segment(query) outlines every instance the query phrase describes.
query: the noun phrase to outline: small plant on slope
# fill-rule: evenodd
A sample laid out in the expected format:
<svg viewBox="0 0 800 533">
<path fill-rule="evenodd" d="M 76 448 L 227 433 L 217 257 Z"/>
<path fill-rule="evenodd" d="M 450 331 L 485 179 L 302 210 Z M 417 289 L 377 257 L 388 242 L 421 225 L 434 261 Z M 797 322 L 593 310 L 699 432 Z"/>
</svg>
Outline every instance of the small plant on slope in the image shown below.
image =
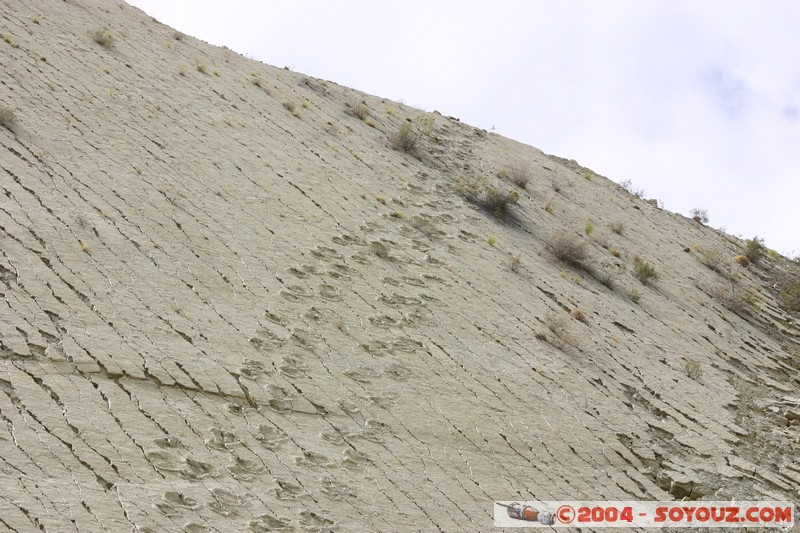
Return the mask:
<svg viewBox="0 0 800 533">
<path fill-rule="evenodd" d="M 634 256 L 634 275 L 642 284 L 647 285 L 659 278 L 654 267 L 642 259 L 638 256 Z"/>
</svg>

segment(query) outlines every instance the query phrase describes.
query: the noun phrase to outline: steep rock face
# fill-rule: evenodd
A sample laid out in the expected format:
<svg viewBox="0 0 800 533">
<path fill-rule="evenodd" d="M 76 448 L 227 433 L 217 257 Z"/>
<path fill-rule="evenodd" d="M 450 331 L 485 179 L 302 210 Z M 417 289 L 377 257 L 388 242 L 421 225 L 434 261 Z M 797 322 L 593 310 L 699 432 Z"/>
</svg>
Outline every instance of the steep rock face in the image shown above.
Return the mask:
<svg viewBox="0 0 800 533">
<path fill-rule="evenodd" d="M 494 499 L 798 498 L 798 318 L 780 309 L 771 276 L 793 268 L 784 258 L 767 257 L 747 270 L 729 261 L 742 250 L 742 241 L 656 207 L 581 166 L 456 121 L 248 59 L 180 34 L 122 2 L 9 0 L 2 4 L 0 103 L 12 118 L 0 130 L 0 273 L 2 297 L 0 328 L 0 530 L 35 531 L 489 530 Z M 504 221 L 464 200 L 472 192 L 509 190 L 508 162 L 527 165 L 530 182 Z M 582 266 L 571 266 L 553 256 L 553 245 L 564 235 L 589 249 Z M 412 155 L 392 148 L 392 138 L 404 123 L 419 136 Z M 637 256 L 656 269 L 658 280 L 646 286 L 633 276 Z M 759 290 L 755 307 L 731 312 L 731 298 L 749 290 Z M 369 112 L 362 121 L 351 113 L 359 104 Z"/>
</svg>

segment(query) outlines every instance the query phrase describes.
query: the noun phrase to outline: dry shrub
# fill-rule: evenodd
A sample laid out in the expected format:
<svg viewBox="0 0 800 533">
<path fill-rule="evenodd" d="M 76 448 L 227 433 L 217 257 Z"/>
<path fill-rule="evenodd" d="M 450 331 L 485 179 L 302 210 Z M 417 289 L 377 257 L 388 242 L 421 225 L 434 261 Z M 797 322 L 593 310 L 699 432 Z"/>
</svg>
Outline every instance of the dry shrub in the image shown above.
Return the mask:
<svg viewBox="0 0 800 533">
<path fill-rule="evenodd" d="M 506 178 L 522 189 L 525 189 L 530 181 L 532 172 L 529 165 L 521 162 L 513 162 L 506 166 L 501 173 L 501 176 Z"/>
<path fill-rule="evenodd" d="M 108 49 L 114 46 L 114 38 L 113 34 L 109 31 L 105 29 L 97 29 L 92 35 L 92 39 L 98 44 Z"/>
<path fill-rule="evenodd" d="M 616 284 L 616 280 L 620 273 L 620 268 L 618 265 L 603 261 L 599 267 L 592 270 L 592 275 L 595 279 L 608 288 L 613 290 Z"/>
<path fill-rule="evenodd" d="M 345 109 L 346 113 L 351 115 L 361 120 L 364 120 L 371 115 L 371 111 L 364 100 L 358 100 L 354 99 L 345 103 Z"/>
<path fill-rule="evenodd" d="M 550 238 L 546 243 L 546 248 L 554 257 L 571 266 L 586 267 L 586 263 L 589 257 L 588 250 L 586 243 L 574 235 L 566 232 L 561 232 Z"/>
<path fill-rule="evenodd" d="M 557 349 L 564 351 L 570 346 L 575 346 L 575 341 L 567 327 L 567 323 L 565 319 L 552 313 L 548 313 L 544 319 L 544 323 L 549 332 L 537 334 L 537 338 L 544 337 L 543 339 Z"/>
<path fill-rule="evenodd" d="M 645 196 L 645 192 L 643 189 L 635 188 L 631 180 L 628 179 L 621 182 L 620 185 L 627 191 L 631 194 L 641 199 Z"/>
<path fill-rule="evenodd" d="M 708 248 L 698 248 L 701 263 L 702 263 L 710 269 L 728 278 L 729 271 L 728 264 L 720 250 Z"/>
<path fill-rule="evenodd" d="M 624 227 L 624 222 L 620 221 L 616 221 L 611 223 L 609 227 L 612 231 L 614 233 L 621 236 L 624 234 L 625 226 Z"/>
<path fill-rule="evenodd" d="M 738 314 L 753 312 L 757 309 L 757 303 L 760 297 L 759 292 L 752 287 L 743 285 L 737 275 L 731 275 L 726 282 L 718 284 L 712 287 L 709 294 L 731 311 Z"/>
<path fill-rule="evenodd" d="M 743 255 L 738 255 L 733 257 L 733 262 L 737 263 L 739 265 L 744 268 L 748 268 L 751 263 L 747 256 Z"/>
<path fill-rule="evenodd" d="M 690 210 L 690 214 L 693 220 L 699 223 L 706 224 L 709 222 L 709 218 L 707 210 L 700 208 L 693 208 Z"/>
<path fill-rule="evenodd" d="M 583 323 L 588 325 L 588 319 L 583 311 L 578 308 L 574 308 L 570 313 L 571 316 L 575 319 Z"/>
</svg>

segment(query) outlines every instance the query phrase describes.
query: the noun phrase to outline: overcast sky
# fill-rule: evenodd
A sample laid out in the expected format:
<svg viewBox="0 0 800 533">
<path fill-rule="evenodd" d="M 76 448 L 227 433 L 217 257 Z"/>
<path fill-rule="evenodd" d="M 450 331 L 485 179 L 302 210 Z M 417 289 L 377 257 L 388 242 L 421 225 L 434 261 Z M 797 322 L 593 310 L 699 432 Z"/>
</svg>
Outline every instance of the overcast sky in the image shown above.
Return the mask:
<svg viewBox="0 0 800 533">
<path fill-rule="evenodd" d="M 534 0 L 368 2 L 360 0 L 127 0 L 164 23 L 213 44 L 224 45 L 246 56 L 430 111 L 435 110 L 566 158 L 570 158 L 616 181 L 630 180 L 649 197 L 662 199 L 666 208 L 686 215 L 693 206 L 707 209 L 713 226 L 744 237 L 762 236 L 768 246 L 788 255 L 800 251 L 800 1 Z"/>
</svg>

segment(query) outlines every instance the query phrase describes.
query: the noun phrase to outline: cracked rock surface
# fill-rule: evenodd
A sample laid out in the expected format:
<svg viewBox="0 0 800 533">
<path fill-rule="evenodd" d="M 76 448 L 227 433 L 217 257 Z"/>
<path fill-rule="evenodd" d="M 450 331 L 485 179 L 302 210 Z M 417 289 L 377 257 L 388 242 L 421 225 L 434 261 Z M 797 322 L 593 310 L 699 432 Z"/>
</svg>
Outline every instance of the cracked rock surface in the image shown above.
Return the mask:
<svg viewBox="0 0 800 533">
<path fill-rule="evenodd" d="M 257 62 L 179 34 L 126 4 L 92 0 L 5 0 L 0 7 L 0 103 L 16 117 L 0 135 L 0 531 L 490 531 L 494 500 L 800 499 L 800 377 L 798 317 L 781 309 L 770 275 L 794 267 L 784 258 L 767 257 L 746 269 L 735 265 L 738 282 L 759 292 L 755 308 L 733 313 L 719 296 L 726 279 L 703 263 L 701 251 L 716 250 L 727 259 L 741 253 L 742 241 L 650 204 L 575 163 L 442 116 Z M 515 187 L 502 177 L 510 160 L 528 165 L 531 179 L 510 216 L 501 221 L 464 200 L 464 188 L 483 181 L 501 190 Z M 545 244 L 564 231 L 589 247 L 585 269 L 555 260 Z M 404 123 L 420 135 L 413 154 L 392 149 L 391 138 Z M 645 286 L 632 275 L 637 255 L 657 270 L 659 281 Z M 353 103 L 363 101 L 370 114 L 362 120 L 352 115 Z"/>
</svg>

